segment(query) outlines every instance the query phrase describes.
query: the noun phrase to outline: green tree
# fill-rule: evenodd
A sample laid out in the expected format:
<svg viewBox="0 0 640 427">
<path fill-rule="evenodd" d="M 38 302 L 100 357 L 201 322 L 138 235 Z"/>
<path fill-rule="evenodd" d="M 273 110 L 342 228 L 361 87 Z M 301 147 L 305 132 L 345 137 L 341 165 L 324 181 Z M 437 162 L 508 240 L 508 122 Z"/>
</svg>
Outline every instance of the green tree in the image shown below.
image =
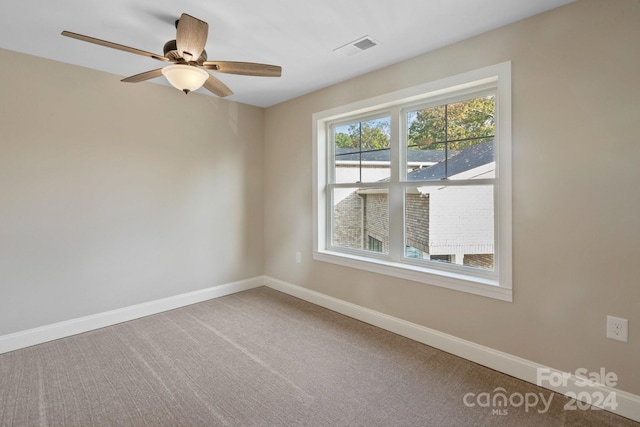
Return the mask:
<svg viewBox="0 0 640 427">
<path fill-rule="evenodd" d="M 353 143 L 351 138 L 348 134 L 341 132 L 337 132 L 335 136 L 335 141 L 336 147 L 341 148 L 351 148 L 351 147 Z"/>
<path fill-rule="evenodd" d="M 475 98 L 445 105 L 428 108 L 409 113 L 408 145 L 410 149 L 443 149 L 444 141 L 458 141 L 449 143 L 449 149 L 460 149 L 487 140 L 480 138 L 494 136 L 495 114 L 495 104 L 493 96 Z"/>
<path fill-rule="evenodd" d="M 379 120 L 372 120 L 365 122 L 359 122 L 350 124 L 346 130 L 337 131 L 335 135 L 336 148 L 358 148 L 362 147 L 363 150 L 368 149 L 388 149 L 390 146 L 390 125 L 388 120 L 383 119 Z"/>
</svg>

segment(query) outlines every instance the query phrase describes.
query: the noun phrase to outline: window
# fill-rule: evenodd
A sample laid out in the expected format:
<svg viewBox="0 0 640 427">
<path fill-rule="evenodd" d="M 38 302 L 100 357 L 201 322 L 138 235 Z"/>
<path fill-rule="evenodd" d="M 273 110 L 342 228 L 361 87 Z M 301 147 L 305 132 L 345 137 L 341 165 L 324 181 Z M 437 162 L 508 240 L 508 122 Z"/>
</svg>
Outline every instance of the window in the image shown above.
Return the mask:
<svg viewBox="0 0 640 427">
<path fill-rule="evenodd" d="M 380 273 L 511 301 L 510 63 L 504 63 L 313 115 L 314 117 L 314 172 L 315 259 L 375 271 Z"/>
<path fill-rule="evenodd" d="M 383 250 L 383 242 L 371 236 L 368 236 L 368 242 L 369 250 L 371 251 L 378 252 L 382 252 Z"/>
</svg>

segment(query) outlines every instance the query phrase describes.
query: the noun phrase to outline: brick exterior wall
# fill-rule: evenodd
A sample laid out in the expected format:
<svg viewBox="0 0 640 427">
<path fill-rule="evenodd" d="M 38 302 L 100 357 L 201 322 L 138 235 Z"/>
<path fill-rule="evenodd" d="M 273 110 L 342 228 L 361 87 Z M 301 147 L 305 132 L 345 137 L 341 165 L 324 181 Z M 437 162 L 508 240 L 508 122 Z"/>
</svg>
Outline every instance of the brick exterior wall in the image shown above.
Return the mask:
<svg viewBox="0 0 640 427">
<path fill-rule="evenodd" d="M 353 192 L 336 206 L 333 213 L 334 217 L 333 241 L 334 245 L 357 249 L 368 249 L 368 237 L 370 236 L 382 242 L 383 252 L 388 253 L 389 249 L 389 218 L 388 193 L 359 194 Z M 424 252 L 428 252 L 429 233 L 429 195 L 407 194 L 406 198 L 407 208 L 407 244 Z M 360 223 L 363 218 L 364 223 Z"/>
<path fill-rule="evenodd" d="M 413 247 L 427 253 L 429 252 L 429 195 L 407 193 L 405 198 L 406 208 L 406 245 Z"/>
<path fill-rule="evenodd" d="M 485 269 L 493 270 L 494 266 L 494 254 L 465 254 L 463 264 L 466 266 L 470 266 Z"/>
<path fill-rule="evenodd" d="M 383 193 L 363 194 L 362 196 L 365 200 L 364 233 L 364 238 L 368 240 L 368 235 L 382 242 L 382 252 L 389 253 L 389 233 L 388 224 L 389 222 L 388 193 Z M 369 249 L 366 245 L 364 249 Z"/>
<path fill-rule="evenodd" d="M 333 211 L 333 244 L 339 246 L 356 249 L 366 248 L 363 244 L 364 238 L 362 231 L 362 218 L 364 210 L 363 199 L 354 191 L 336 205 Z"/>
<path fill-rule="evenodd" d="M 388 193 L 358 193 L 354 191 L 335 206 L 333 213 L 334 226 L 333 231 L 333 244 L 348 248 L 369 250 L 368 243 L 369 235 L 382 243 L 382 251 L 387 254 L 389 250 L 389 216 Z M 406 244 L 427 254 L 429 253 L 429 215 L 430 199 L 429 194 L 408 193 L 405 200 L 406 206 Z M 494 254 L 464 254 L 463 265 L 492 270 L 494 267 Z"/>
</svg>

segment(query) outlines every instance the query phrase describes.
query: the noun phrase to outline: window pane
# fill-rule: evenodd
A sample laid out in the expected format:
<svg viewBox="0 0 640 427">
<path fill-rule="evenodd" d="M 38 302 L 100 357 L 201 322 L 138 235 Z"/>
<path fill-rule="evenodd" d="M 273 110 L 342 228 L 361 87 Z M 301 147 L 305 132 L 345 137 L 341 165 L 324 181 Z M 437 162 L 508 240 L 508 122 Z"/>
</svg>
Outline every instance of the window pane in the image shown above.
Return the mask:
<svg viewBox="0 0 640 427">
<path fill-rule="evenodd" d="M 334 174 L 336 183 L 374 182 L 388 179 L 390 175 L 390 117 L 381 118 L 365 121 L 359 121 L 339 126 L 334 128 L 335 154 L 335 167 Z"/>
<path fill-rule="evenodd" d="M 369 235 L 368 238 L 368 250 L 376 252 L 383 252 L 383 242 Z"/>
<path fill-rule="evenodd" d="M 407 125 L 407 181 L 451 179 L 475 179 L 495 177 L 494 137 L 495 131 L 495 107 L 494 96 L 486 96 L 407 112 L 405 117 Z"/>
<path fill-rule="evenodd" d="M 354 188 L 333 189 L 333 218 L 332 245 L 354 249 L 358 249 L 376 252 L 388 253 L 389 247 L 389 233 L 388 224 L 389 212 L 387 188 L 364 189 Z"/>
<path fill-rule="evenodd" d="M 480 186 L 426 186 L 406 189 L 405 198 L 405 248 L 405 256 L 473 267 L 490 270 L 494 270 L 494 215 L 493 186 L 488 185 Z"/>
</svg>

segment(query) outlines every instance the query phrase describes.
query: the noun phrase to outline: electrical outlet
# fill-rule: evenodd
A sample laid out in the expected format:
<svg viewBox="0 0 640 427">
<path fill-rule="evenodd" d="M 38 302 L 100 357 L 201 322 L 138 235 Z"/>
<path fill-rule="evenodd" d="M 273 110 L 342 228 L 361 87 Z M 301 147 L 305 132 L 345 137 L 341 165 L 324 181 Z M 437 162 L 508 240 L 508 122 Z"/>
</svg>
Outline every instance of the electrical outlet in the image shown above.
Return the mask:
<svg viewBox="0 0 640 427">
<path fill-rule="evenodd" d="M 607 316 L 607 332 L 606 336 L 608 338 L 624 342 L 628 342 L 628 320 L 611 316 Z"/>
<path fill-rule="evenodd" d="M 295 257 L 296 263 L 301 263 L 301 252 L 297 251 L 299 252 L 296 252 Z"/>
</svg>

